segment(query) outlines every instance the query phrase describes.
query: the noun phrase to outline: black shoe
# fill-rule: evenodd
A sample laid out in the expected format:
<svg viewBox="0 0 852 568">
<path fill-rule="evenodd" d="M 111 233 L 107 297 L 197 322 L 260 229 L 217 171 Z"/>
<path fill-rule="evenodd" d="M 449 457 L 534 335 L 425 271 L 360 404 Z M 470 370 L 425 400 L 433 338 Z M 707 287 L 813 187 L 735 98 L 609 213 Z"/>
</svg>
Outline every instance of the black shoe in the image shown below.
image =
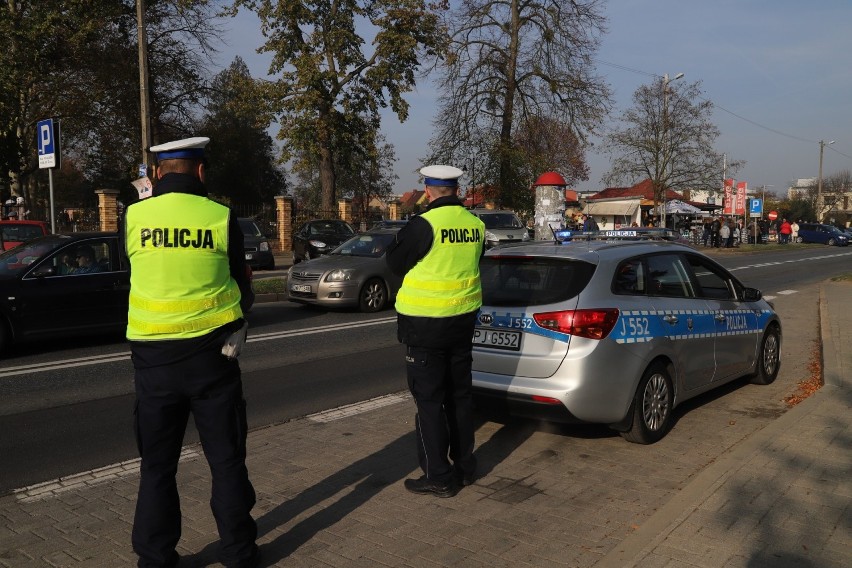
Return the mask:
<svg viewBox="0 0 852 568">
<path fill-rule="evenodd" d="M 454 474 L 455 476 L 455 480 L 458 486 L 465 487 L 469 486 L 473 484 L 475 480 L 475 474 L 472 472 L 466 474 L 460 471 L 456 470 Z"/>
<path fill-rule="evenodd" d="M 454 481 L 444 482 L 429 480 L 425 475 L 417 479 L 406 479 L 404 485 L 407 490 L 413 493 L 427 495 L 431 494 L 439 497 L 446 498 L 455 496 L 458 492 L 458 488 Z"/>
<path fill-rule="evenodd" d="M 229 568 L 256 568 L 260 563 L 260 551 L 258 547 L 254 545 L 251 556 L 247 559 L 231 564 L 225 564 Z"/>
</svg>

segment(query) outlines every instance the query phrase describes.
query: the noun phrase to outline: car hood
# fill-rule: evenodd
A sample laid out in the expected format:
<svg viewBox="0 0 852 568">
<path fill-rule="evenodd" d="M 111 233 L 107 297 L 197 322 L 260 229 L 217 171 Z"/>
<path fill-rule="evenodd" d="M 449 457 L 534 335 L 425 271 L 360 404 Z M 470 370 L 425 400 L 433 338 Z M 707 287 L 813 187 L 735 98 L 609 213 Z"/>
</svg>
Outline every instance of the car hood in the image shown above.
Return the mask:
<svg viewBox="0 0 852 568">
<path fill-rule="evenodd" d="M 344 255 L 329 255 L 302 262 L 294 267 L 294 271 L 303 271 L 307 270 L 314 271 L 324 271 L 336 269 L 349 269 L 358 268 L 366 266 L 374 266 L 378 263 L 385 263 L 385 258 L 383 254 L 381 257 L 368 257 Z"/>
</svg>

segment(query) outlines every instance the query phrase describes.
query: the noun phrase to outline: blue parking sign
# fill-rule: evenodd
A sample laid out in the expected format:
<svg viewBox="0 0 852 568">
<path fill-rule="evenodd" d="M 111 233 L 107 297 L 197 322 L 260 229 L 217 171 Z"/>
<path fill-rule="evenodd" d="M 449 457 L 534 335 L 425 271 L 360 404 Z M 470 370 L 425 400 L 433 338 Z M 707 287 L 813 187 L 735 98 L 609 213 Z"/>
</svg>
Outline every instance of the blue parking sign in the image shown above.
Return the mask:
<svg viewBox="0 0 852 568">
<path fill-rule="evenodd" d="M 749 200 L 750 202 L 750 217 L 762 217 L 762 199 L 757 198 L 753 198 Z"/>
<path fill-rule="evenodd" d="M 39 169 L 57 167 L 57 137 L 55 132 L 53 119 L 45 119 L 37 123 L 37 142 L 39 165 Z"/>
</svg>

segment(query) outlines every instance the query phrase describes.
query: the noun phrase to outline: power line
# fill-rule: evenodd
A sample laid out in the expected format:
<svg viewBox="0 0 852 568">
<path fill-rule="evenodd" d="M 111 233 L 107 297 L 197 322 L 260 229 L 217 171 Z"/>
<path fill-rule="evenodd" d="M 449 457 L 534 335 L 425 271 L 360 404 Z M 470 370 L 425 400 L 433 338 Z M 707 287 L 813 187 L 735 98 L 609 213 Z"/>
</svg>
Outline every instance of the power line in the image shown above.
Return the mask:
<svg viewBox="0 0 852 568">
<path fill-rule="evenodd" d="M 698 96 L 697 98 L 711 103 L 717 108 L 737 118 L 760 128 L 781 136 L 795 140 L 818 145 L 818 141 L 808 139 L 793 135 L 788 134 L 773 128 L 765 126 L 759 123 L 747 118 L 727 109 L 708 99 Z M 597 63 L 642 75 L 658 78 L 663 78 L 660 75 L 601 60 L 597 59 L 592 59 Z M 845 157 L 852 159 L 852 158 L 832 148 L 831 150 Z"/>
</svg>

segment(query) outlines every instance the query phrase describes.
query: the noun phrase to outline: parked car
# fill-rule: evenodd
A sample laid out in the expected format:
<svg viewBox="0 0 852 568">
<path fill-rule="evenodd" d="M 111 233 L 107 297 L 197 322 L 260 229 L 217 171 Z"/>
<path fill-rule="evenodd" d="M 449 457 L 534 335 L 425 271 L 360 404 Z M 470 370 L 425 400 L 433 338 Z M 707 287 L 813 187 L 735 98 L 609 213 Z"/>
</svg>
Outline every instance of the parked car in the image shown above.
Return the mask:
<svg viewBox="0 0 852 568">
<path fill-rule="evenodd" d="M 275 261 L 268 237 L 264 234 L 259 225 L 253 219 L 247 218 L 239 218 L 238 222 L 244 236 L 244 246 L 246 263 L 254 270 L 273 270 L 275 267 Z"/>
<path fill-rule="evenodd" d="M 827 244 L 833 246 L 847 246 L 849 243 L 849 237 L 841 230 L 831 225 L 815 223 L 800 223 L 799 226 L 798 236 L 795 242 L 802 243 L 816 243 Z"/>
<path fill-rule="evenodd" d="M 607 240 L 575 241 L 566 244 L 542 241 L 487 250 L 481 262 L 483 301 L 473 339 L 473 384 L 475 401 L 481 408 L 561 422 L 606 423 L 631 442 L 647 444 L 661 439 L 671 426 L 673 409 L 684 401 L 745 375 L 758 385 L 774 382 L 780 366 L 781 321 L 757 289 L 746 287 L 718 263 L 692 247 L 662 240 Z"/>
<path fill-rule="evenodd" d="M 24 220 L 5 220 L 0 220 L 0 250 L 8 250 L 33 239 L 41 236 L 48 235 L 50 231 L 47 223 L 42 221 Z"/>
<path fill-rule="evenodd" d="M 128 268 L 122 264 L 117 234 L 101 232 L 43 236 L 29 241 L 0 255 L 0 351 L 17 342 L 111 332 L 123 333 L 127 323 L 128 297 L 130 284 Z M 81 256 L 90 256 L 95 264 L 91 264 Z"/>
<path fill-rule="evenodd" d="M 500 245 L 516 242 L 525 242 L 530 240 L 530 234 L 520 219 L 514 212 L 506 210 L 471 209 L 470 212 L 481 219 L 485 225 L 485 247 L 489 248 Z"/>
<path fill-rule="evenodd" d="M 327 255 L 292 266 L 288 273 L 288 299 L 294 302 L 332 308 L 341 307 L 355 307 L 364 312 L 377 312 L 392 304 L 403 280 L 391 272 L 385 260 L 385 251 L 400 228 L 381 228 L 366 232 L 351 238 Z"/>
<path fill-rule="evenodd" d="M 302 224 L 293 235 L 293 257 L 294 263 L 315 258 L 328 254 L 339 245 L 357 233 L 349 223 L 341 220 L 323 219 L 309 221 Z"/>
</svg>

